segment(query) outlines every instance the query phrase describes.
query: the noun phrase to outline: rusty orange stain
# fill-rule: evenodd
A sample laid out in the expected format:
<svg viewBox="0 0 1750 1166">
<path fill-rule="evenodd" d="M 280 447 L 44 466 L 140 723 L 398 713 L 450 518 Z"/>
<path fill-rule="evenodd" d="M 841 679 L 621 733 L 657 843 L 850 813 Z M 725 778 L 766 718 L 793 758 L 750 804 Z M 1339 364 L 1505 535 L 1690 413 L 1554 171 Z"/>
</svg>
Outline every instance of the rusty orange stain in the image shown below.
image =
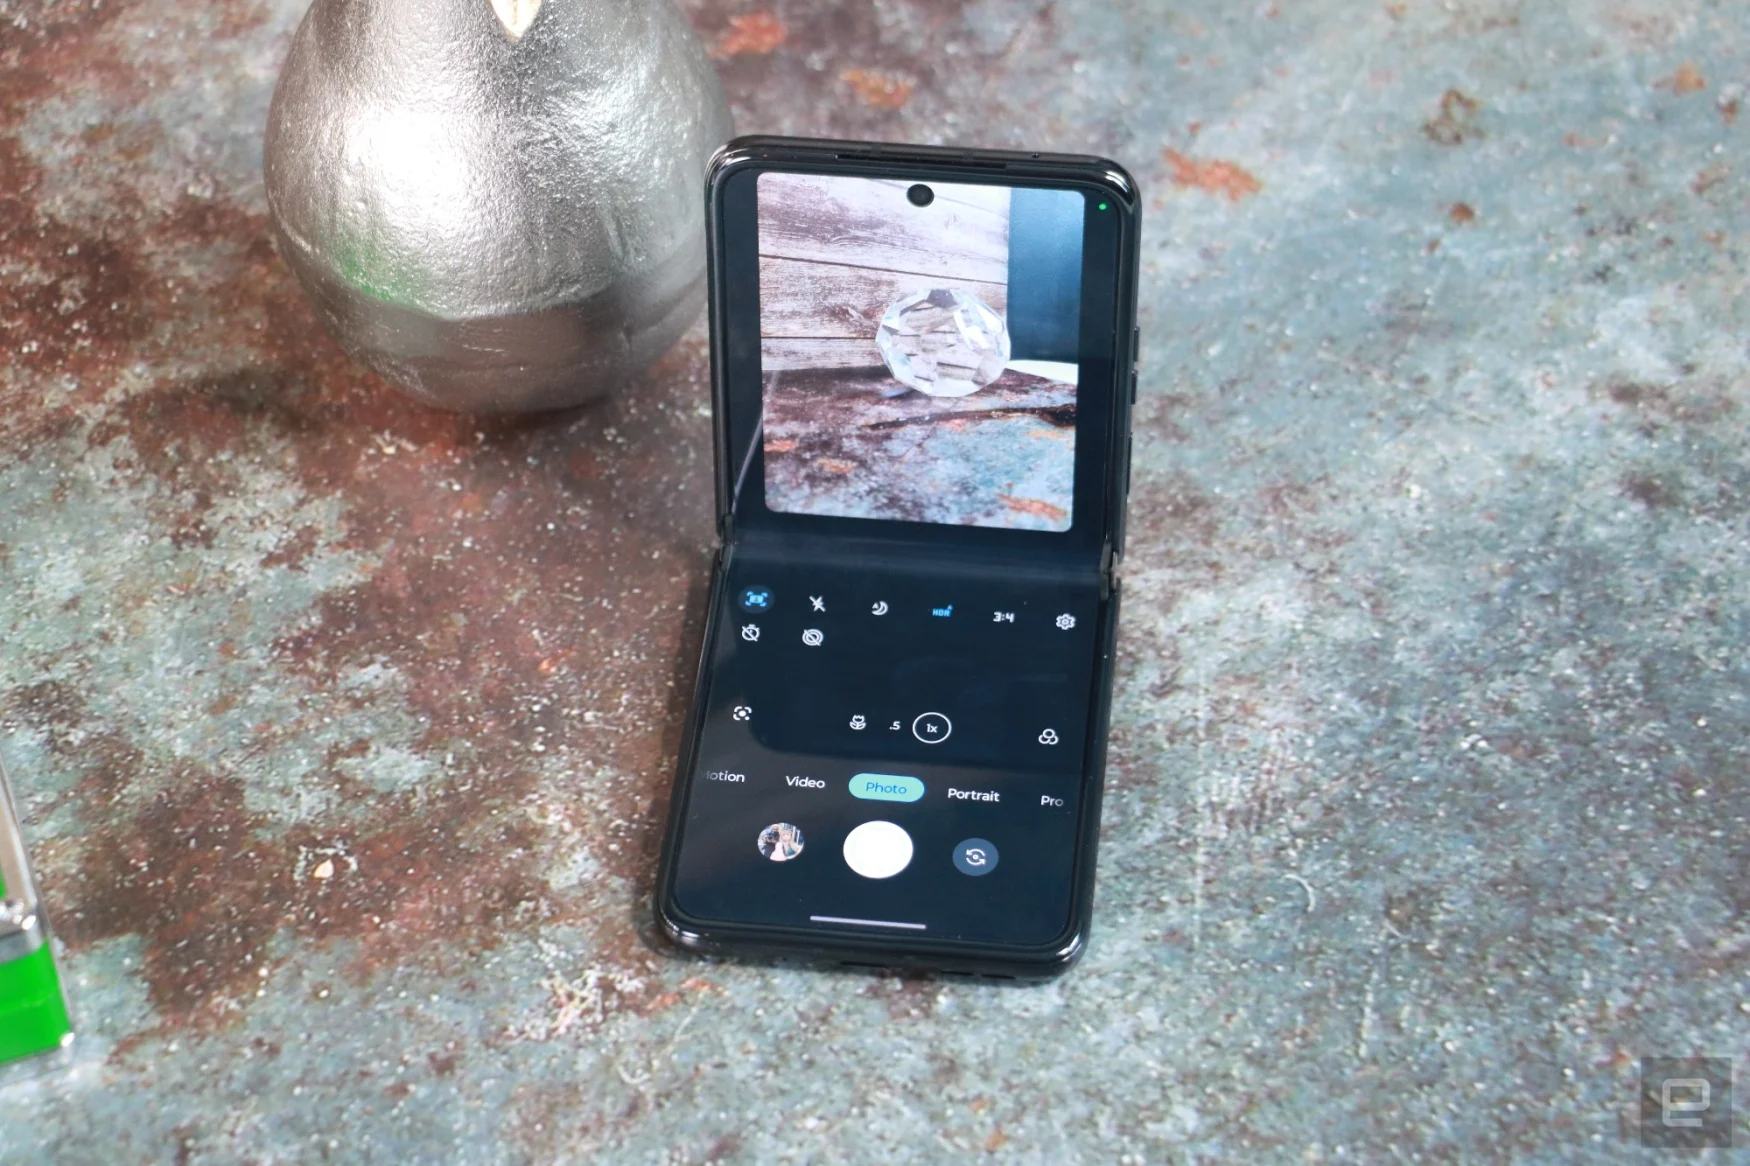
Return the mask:
<svg viewBox="0 0 1750 1166">
<path fill-rule="evenodd" d="M 853 472 L 858 468 L 855 463 L 839 459 L 821 458 L 816 460 L 813 464 L 822 470 L 834 474 L 845 475 Z"/>
<path fill-rule="evenodd" d="M 1701 195 L 1725 179 L 1729 173 L 1728 167 L 1723 164 L 1717 164 L 1701 171 L 1693 181 L 1691 189 L 1694 194 Z"/>
<path fill-rule="evenodd" d="M 1230 201 L 1237 202 L 1258 192 L 1262 184 L 1254 175 L 1235 163 L 1217 159 L 1194 159 L 1169 148 L 1163 152 L 1170 169 L 1170 179 L 1175 186 L 1199 189 L 1226 196 Z"/>
<path fill-rule="evenodd" d="M 912 82 L 894 75 L 861 69 L 848 69 L 840 73 L 840 79 L 849 85 L 863 103 L 873 108 L 885 110 L 896 110 L 906 106 L 916 87 Z"/>
<path fill-rule="evenodd" d="M 728 29 L 712 48 L 711 55 L 719 59 L 740 55 L 766 55 L 785 43 L 788 35 L 788 28 L 772 12 L 758 11 L 731 17 Z"/>
<path fill-rule="evenodd" d="M 1478 216 L 1474 208 L 1465 202 L 1456 202 L 1450 208 L 1448 214 L 1449 219 L 1456 225 L 1467 225 L 1473 223 Z"/>
<path fill-rule="evenodd" d="M 1726 125 L 1734 124 L 1740 108 L 1740 103 L 1737 98 L 1727 101 L 1720 101 L 1718 107 L 1721 116 Z"/>
<path fill-rule="evenodd" d="M 1429 139 L 1442 146 L 1458 146 L 1468 138 L 1484 136 L 1476 121 L 1476 116 L 1482 107 L 1480 102 L 1454 87 L 1443 92 L 1437 115 L 1424 124 L 1423 131 Z"/>
<path fill-rule="evenodd" d="M 1064 522 L 1069 516 L 1069 511 L 1039 499 L 1017 498 L 1006 495 L 1000 495 L 1000 500 L 1011 509 L 1017 512 L 1043 518 L 1058 523 Z"/>
<path fill-rule="evenodd" d="M 794 451 L 799 443 L 794 439 L 770 439 L 765 444 L 765 450 L 769 453 L 785 453 Z"/>
<path fill-rule="evenodd" d="M 1657 82 L 1655 87 L 1669 90 L 1680 96 L 1707 90 L 1707 82 L 1693 61 L 1684 61 L 1673 74 Z"/>
</svg>

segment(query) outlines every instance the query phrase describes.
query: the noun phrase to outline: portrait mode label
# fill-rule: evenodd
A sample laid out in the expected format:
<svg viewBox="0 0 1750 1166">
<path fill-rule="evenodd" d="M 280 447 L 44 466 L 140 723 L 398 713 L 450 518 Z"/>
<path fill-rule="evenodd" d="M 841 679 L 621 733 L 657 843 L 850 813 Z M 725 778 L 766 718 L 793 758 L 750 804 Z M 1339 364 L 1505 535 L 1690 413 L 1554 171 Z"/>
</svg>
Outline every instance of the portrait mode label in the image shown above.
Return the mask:
<svg viewBox="0 0 1750 1166">
<path fill-rule="evenodd" d="M 976 790 L 964 790 L 951 787 L 947 790 L 947 796 L 949 800 L 972 801 L 995 803 L 1000 802 L 1000 792 L 996 791 Z"/>
<path fill-rule="evenodd" d="M 849 784 L 850 793 L 858 799 L 895 802 L 915 802 L 923 796 L 926 788 L 919 778 L 908 776 L 863 773 L 853 777 Z"/>
</svg>

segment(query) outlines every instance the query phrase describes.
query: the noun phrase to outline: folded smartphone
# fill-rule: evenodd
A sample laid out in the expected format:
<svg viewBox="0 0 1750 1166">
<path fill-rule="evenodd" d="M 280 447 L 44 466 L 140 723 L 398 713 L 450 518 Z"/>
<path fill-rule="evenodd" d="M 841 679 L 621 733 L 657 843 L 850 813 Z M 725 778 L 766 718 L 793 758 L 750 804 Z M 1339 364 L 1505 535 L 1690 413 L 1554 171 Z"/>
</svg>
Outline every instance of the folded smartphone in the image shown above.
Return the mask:
<svg viewBox="0 0 1750 1166">
<path fill-rule="evenodd" d="M 708 175 L 710 294 L 719 536 L 703 655 L 672 802 L 655 908 L 664 933 L 688 950 L 1004 977 L 1043 977 L 1065 971 L 1087 947 L 1117 617 L 1134 380 L 1138 191 L 1126 171 L 1103 158 L 745 137 L 722 150 Z"/>
</svg>

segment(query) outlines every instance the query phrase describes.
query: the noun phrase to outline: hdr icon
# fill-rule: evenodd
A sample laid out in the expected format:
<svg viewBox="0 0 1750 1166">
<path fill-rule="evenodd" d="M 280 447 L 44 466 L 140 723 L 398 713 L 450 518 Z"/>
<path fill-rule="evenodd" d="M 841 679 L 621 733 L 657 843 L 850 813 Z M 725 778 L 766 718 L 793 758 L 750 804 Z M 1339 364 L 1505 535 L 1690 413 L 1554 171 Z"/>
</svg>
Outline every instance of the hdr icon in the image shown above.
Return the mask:
<svg viewBox="0 0 1750 1166">
<path fill-rule="evenodd" d="M 1725 1058 L 1677 1058 L 1643 1057 L 1640 1080 L 1640 1142 L 1644 1147 L 1686 1149 L 1732 1147 L 1732 1061 Z"/>
</svg>

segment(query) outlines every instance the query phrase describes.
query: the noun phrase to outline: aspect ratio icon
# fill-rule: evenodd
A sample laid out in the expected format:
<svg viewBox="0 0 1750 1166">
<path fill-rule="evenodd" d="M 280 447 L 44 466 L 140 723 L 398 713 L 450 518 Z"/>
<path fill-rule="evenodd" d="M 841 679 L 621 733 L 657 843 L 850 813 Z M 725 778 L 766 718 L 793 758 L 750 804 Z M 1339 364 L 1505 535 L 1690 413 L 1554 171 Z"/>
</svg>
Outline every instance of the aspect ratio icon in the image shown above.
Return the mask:
<svg viewBox="0 0 1750 1166">
<path fill-rule="evenodd" d="M 773 603 L 773 593 L 770 588 L 762 586 L 751 586 L 743 590 L 739 597 L 740 606 L 747 612 L 764 612 L 770 609 Z"/>
<path fill-rule="evenodd" d="M 750 623 L 742 626 L 740 630 L 741 637 L 744 641 L 753 642 L 757 642 L 760 638 L 761 632 L 758 625 Z"/>
</svg>

